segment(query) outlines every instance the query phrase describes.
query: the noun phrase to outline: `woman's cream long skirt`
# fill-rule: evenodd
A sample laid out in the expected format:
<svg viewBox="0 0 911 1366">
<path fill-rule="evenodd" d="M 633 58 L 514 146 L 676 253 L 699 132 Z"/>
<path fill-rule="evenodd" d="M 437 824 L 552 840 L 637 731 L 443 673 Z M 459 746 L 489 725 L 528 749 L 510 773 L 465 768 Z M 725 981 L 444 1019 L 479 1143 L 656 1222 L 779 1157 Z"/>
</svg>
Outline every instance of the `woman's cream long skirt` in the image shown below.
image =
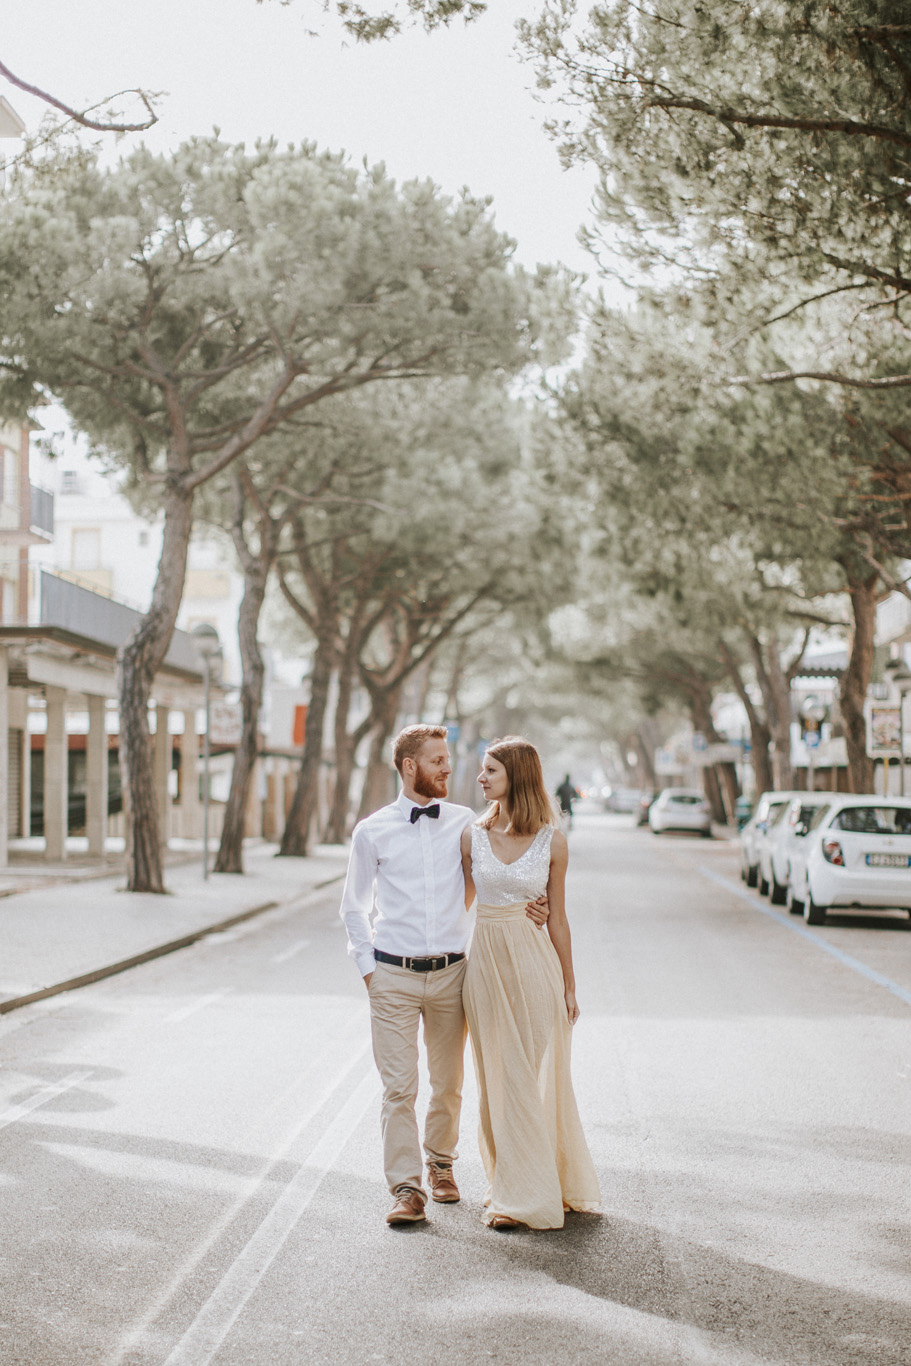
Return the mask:
<svg viewBox="0 0 911 1366">
<path fill-rule="evenodd" d="M 572 1029 L 566 1011 L 560 962 L 546 931 L 538 930 L 525 914 L 525 903 L 505 907 L 478 906 L 477 921 L 462 993 L 480 1094 L 479 1146 L 489 1182 L 485 1223 L 502 1214 L 538 1230 L 563 1227 L 565 1209 L 600 1213 L 600 1189 L 579 1117 L 571 1081 L 570 1060 Z"/>
</svg>

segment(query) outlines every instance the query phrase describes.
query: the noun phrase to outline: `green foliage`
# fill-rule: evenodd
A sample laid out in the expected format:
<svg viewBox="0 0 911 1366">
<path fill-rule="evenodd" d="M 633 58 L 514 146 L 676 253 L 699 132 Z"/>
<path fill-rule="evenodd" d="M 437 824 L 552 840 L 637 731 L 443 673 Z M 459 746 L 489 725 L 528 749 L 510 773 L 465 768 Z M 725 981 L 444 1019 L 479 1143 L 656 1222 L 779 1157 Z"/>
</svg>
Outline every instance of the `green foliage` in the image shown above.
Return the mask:
<svg viewBox="0 0 911 1366">
<path fill-rule="evenodd" d="M 367 43 L 389 38 L 401 32 L 409 24 L 420 23 L 429 31 L 448 25 L 458 18 L 467 23 L 472 22 L 486 12 L 488 0 L 407 0 L 404 5 L 395 0 L 391 5 L 363 5 L 354 0 L 321 0 L 320 7 L 324 10 L 335 10 L 346 32 L 359 41 Z M 297 0 L 280 0 L 285 5 L 293 4 Z"/>
<path fill-rule="evenodd" d="M 861 279 L 907 287 L 900 263 L 908 258 L 911 230 L 907 190 L 911 168 L 911 33 L 906 6 L 895 1 L 765 0 L 753 5 L 737 0 L 663 0 L 648 8 L 627 0 L 596 6 L 580 24 L 572 4 L 550 4 L 539 22 L 523 25 L 524 42 L 538 59 L 541 81 L 563 89 L 579 113 L 556 126 L 567 156 L 593 159 L 602 169 L 599 216 L 639 263 L 655 270 L 672 262 L 696 279 L 713 280 L 731 259 L 741 273 L 781 293 L 782 281 L 794 276 L 842 287 Z"/>
<path fill-rule="evenodd" d="M 516 372 L 571 325 L 568 285 L 546 270 L 533 279 L 511 264 L 512 243 L 495 229 L 488 203 L 465 195 L 453 202 L 426 181 L 397 186 L 380 167 L 359 171 L 339 156 L 305 146 L 280 150 L 270 142 L 249 151 L 212 138 L 190 140 L 170 157 L 139 149 L 112 170 L 104 170 L 90 153 L 59 153 L 14 175 L 0 228 L 0 280 L 6 302 L 0 338 L 0 406 L 16 416 L 46 393 L 63 399 L 78 425 L 144 479 L 176 467 L 196 470 L 195 483 L 215 472 L 229 442 L 273 391 L 285 386 L 264 429 L 268 430 L 317 399 L 377 380 L 436 373 Z M 537 300 L 547 321 L 538 326 Z"/>
</svg>

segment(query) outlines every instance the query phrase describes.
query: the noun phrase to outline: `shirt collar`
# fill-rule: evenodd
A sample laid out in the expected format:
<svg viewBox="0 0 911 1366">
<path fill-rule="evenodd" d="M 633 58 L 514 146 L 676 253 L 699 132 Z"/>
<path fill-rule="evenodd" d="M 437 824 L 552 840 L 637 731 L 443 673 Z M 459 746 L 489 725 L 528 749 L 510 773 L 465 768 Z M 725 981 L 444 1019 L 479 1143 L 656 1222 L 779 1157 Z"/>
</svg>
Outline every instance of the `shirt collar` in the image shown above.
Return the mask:
<svg viewBox="0 0 911 1366">
<path fill-rule="evenodd" d="M 424 806 L 439 802 L 441 812 L 446 803 L 437 799 L 433 799 L 427 803 L 423 804 L 417 803 L 407 797 L 402 790 L 398 795 L 396 799 L 395 804 L 400 810 L 405 818 L 410 821 L 411 811 L 416 807 L 423 809 Z"/>
</svg>

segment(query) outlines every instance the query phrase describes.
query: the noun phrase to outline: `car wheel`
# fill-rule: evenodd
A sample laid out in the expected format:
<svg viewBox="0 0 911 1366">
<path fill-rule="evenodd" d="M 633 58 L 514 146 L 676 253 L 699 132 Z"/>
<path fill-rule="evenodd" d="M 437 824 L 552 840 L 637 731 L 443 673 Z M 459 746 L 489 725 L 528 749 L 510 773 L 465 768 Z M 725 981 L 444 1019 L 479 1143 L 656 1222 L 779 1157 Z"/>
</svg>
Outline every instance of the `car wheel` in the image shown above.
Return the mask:
<svg viewBox="0 0 911 1366">
<path fill-rule="evenodd" d="M 768 881 L 764 878 L 760 872 L 758 876 L 758 890 L 760 895 L 764 896 L 768 895 L 770 889 Z"/>
<path fill-rule="evenodd" d="M 770 893 L 770 903 L 777 905 L 784 905 L 786 902 L 788 889 L 786 883 L 785 885 L 778 883 L 773 872 Z"/>
<path fill-rule="evenodd" d="M 795 915 L 802 915 L 804 910 L 804 902 L 795 896 L 793 889 L 789 884 L 787 890 L 786 903 L 786 907 L 789 913 Z"/>
<path fill-rule="evenodd" d="M 758 866 L 751 865 L 747 868 L 745 881 L 747 886 L 751 888 L 757 888 L 759 872 Z"/>
<path fill-rule="evenodd" d="M 807 895 L 803 910 L 803 914 L 805 922 L 810 925 L 821 925 L 825 923 L 826 917 L 826 908 L 815 903 L 808 888 Z"/>
</svg>

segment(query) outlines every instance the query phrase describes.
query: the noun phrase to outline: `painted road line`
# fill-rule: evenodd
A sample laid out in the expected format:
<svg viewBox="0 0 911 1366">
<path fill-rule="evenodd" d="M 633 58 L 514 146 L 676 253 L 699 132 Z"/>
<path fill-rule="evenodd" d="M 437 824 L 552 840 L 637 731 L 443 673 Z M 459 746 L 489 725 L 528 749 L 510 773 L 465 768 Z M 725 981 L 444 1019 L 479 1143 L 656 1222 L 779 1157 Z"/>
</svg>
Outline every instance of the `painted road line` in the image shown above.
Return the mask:
<svg viewBox="0 0 911 1366">
<path fill-rule="evenodd" d="M 173 1301 L 223 1234 L 250 1201 L 254 1199 L 269 1180 L 277 1164 L 284 1160 L 305 1131 L 339 1091 L 352 1083 L 352 1079 L 371 1057 L 372 1049 L 369 1043 L 361 1047 L 348 1065 L 340 1071 L 329 1085 L 325 1086 L 311 1102 L 303 1115 L 264 1161 L 260 1169 L 245 1182 L 228 1208 L 208 1231 L 205 1237 L 190 1253 L 176 1269 L 169 1283 L 146 1310 L 142 1317 L 119 1342 L 112 1355 L 105 1359 L 105 1366 L 121 1366 L 142 1344 L 147 1332 Z M 276 1107 L 284 1100 L 290 1101 L 301 1083 L 297 1080 L 275 1101 Z M 355 1024 L 362 1029 L 363 1023 L 359 1017 Z"/>
<path fill-rule="evenodd" d="M 698 869 L 706 877 L 720 885 L 746 903 L 791 931 L 809 940 L 845 966 L 877 985 L 885 988 L 906 1004 L 911 1005 L 911 993 L 897 983 L 835 946 L 803 923 L 766 905 L 735 882 L 703 866 Z"/>
<path fill-rule="evenodd" d="M 309 947 L 311 942 L 309 939 L 302 939 L 283 951 L 273 956 L 270 961 L 274 964 L 280 964 L 289 960 L 300 952 Z"/>
<path fill-rule="evenodd" d="M 188 1005 L 179 1009 L 164 1017 L 162 1024 L 170 1024 L 182 1021 L 215 1002 L 223 999 L 233 991 L 234 987 L 228 987 L 221 990 L 196 999 Z"/>
<path fill-rule="evenodd" d="M 93 1069 L 85 1069 L 71 1073 L 58 1082 L 43 1087 L 28 1100 L 14 1106 L 0 1114 L 0 1130 L 8 1127 L 45 1104 L 91 1077 Z"/>
<path fill-rule="evenodd" d="M 209 1366 L 251 1297 L 309 1205 L 326 1175 L 374 1102 L 378 1092 L 378 1077 L 369 1074 L 361 1082 L 304 1161 L 295 1177 L 289 1184 L 201 1309 L 187 1331 L 166 1359 L 163 1366 Z"/>
</svg>

